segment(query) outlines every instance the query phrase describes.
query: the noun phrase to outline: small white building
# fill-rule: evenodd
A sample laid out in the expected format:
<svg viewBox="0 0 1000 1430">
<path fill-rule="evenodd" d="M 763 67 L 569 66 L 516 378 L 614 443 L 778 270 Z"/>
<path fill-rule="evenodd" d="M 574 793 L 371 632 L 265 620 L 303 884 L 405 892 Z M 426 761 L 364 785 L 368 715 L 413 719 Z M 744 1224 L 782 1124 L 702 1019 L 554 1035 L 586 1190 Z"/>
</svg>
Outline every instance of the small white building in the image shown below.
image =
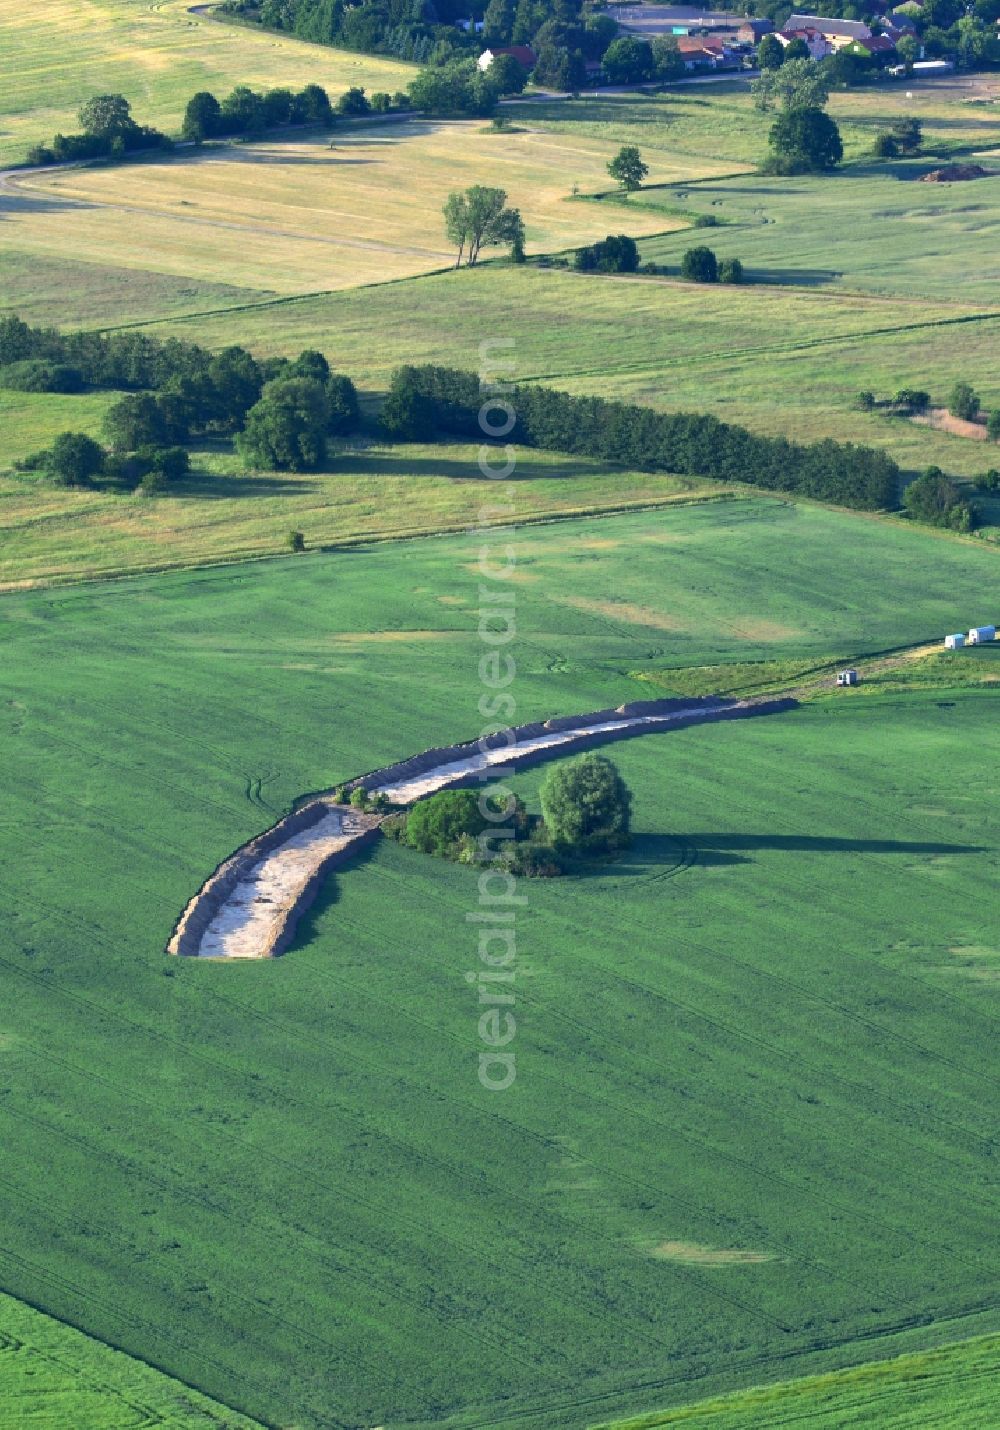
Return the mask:
<svg viewBox="0 0 1000 1430">
<path fill-rule="evenodd" d="M 983 644 L 994 641 L 996 636 L 996 628 L 992 625 L 971 628 L 968 633 L 968 644 L 973 645 Z"/>
<path fill-rule="evenodd" d="M 859 672 L 855 669 L 849 669 L 837 673 L 836 684 L 839 687 L 853 686 L 859 684 Z"/>
<path fill-rule="evenodd" d="M 953 650 L 963 649 L 965 642 L 965 636 L 961 633 L 956 633 L 945 636 L 944 645 L 946 649 Z"/>
</svg>

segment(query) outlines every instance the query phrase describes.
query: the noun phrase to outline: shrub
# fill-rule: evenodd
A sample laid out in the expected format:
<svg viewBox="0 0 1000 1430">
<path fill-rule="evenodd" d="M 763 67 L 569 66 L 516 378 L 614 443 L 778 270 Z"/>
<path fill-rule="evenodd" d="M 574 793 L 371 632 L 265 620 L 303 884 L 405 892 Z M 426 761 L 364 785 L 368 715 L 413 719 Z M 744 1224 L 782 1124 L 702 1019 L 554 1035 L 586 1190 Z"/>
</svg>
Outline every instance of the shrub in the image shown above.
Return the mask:
<svg viewBox="0 0 1000 1430">
<path fill-rule="evenodd" d="M 475 837 L 486 828 L 488 821 L 481 815 L 479 807 L 479 795 L 472 789 L 442 790 L 413 805 L 407 820 L 407 842 L 413 847 L 427 853 L 443 854 L 450 852 L 463 836 Z"/>
<path fill-rule="evenodd" d="M 744 280 L 744 270 L 742 262 L 738 258 L 724 259 L 718 266 L 718 282 L 725 284 L 741 284 Z"/>
<path fill-rule="evenodd" d="M 394 382 L 380 413 L 380 422 L 383 429 L 390 437 L 404 441 L 430 441 L 436 429 L 436 414 L 433 402 L 408 388 L 399 389 Z"/>
<path fill-rule="evenodd" d="M 603 240 L 579 250 L 574 257 L 574 266 L 581 271 L 596 271 L 608 273 L 635 272 L 639 265 L 639 257 L 637 245 L 633 239 L 625 235 L 609 235 Z"/>
<path fill-rule="evenodd" d="M 975 479 L 975 486 L 977 490 L 985 492 L 991 492 L 1000 491 L 1000 472 L 996 469 L 989 469 Z"/>
<path fill-rule="evenodd" d="M 90 486 L 93 478 L 104 470 L 105 450 L 86 434 L 64 432 L 58 436 L 44 459 L 46 469 L 54 480 L 61 485 L 72 487 Z"/>
<path fill-rule="evenodd" d="M 573 761 L 559 763 L 550 770 L 541 786 L 540 797 L 544 822 L 554 845 L 583 850 L 605 847 L 628 836 L 631 796 L 615 765 L 604 757 L 589 752 Z"/>
<path fill-rule="evenodd" d="M 707 246 L 699 246 L 687 250 L 683 256 L 681 266 L 682 277 L 689 281 L 704 283 L 715 283 L 719 276 L 716 254 Z"/>
<path fill-rule="evenodd" d="M 389 94 L 385 92 L 374 92 L 371 97 L 370 105 L 373 113 L 383 114 L 388 112 L 391 107 L 391 99 Z"/>
<path fill-rule="evenodd" d="M 973 516 L 972 510 L 953 481 L 936 466 L 931 466 L 905 489 L 903 500 L 907 513 L 916 520 L 929 524 L 959 531 L 972 530 Z"/>
<path fill-rule="evenodd" d="M 876 398 L 874 392 L 867 390 L 863 390 L 856 395 L 855 402 L 855 406 L 862 411 L 873 411 L 876 405 Z"/>
<path fill-rule="evenodd" d="M 891 133 L 884 131 L 876 135 L 873 151 L 876 157 L 883 158 L 897 157 L 899 153 L 899 146 L 895 138 Z"/>
<path fill-rule="evenodd" d="M 144 474 L 139 483 L 139 489 L 144 496 L 152 496 L 161 492 L 166 484 L 162 475 L 153 469 Z"/>
<path fill-rule="evenodd" d="M 715 215 L 707 214 L 700 214 L 695 219 L 692 226 L 697 229 L 712 227 L 718 226 L 718 220 Z"/>
<path fill-rule="evenodd" d="M 363 810 L 367 809 L 368 803 L 368 795 L 366 790 L 363 786 L 359 785 L 352 790 L 350 797 L 350 806 L 359 810 Z"/>
<path fill-rule="evenodd" d="M 304 533 L 299 530 L 293 530 L 288 533 L 286 541 L 289 550 L 294 553 L 299 553 L 305 551 L 305 542 Z"/>
<path fill-rule="evenodd" d="M 26 359 L 0 368 L 0 387 L 10 390 L 34 393 L 46 392 L 53 393 L 77 393 L 84 386 L 82 374 L 76 368 L 42 359 Z"/>
<path fill-rule="evenodd" d="M 987 421 L 987 434 L 990 440 L 995 440 L 1000 441 L 1000 408 L 995 408 L 990 410 Z"/>
<path fill-rule="evenodd" d="M 948 399 L 948 410 L 954 416 L 965 421 L 974 421 L 978 415 L 980 408 L 980 399 L 968 383 L 959 380 L 954 386 Z"/>
<path fill-rule="evenodd" d="M 901 389 L 894 396 L 892 400 L 893 406 L 909 413 L 924 413 L 930 405 L 931 395 L 924 390 L 908 389 Z"/>
<path fill-rule="evenodd" d="M 351 87 L 339 97 L 336 106 L 337 113 L 347 116 L 361 116 L 367 114 L 371 111 L 372 106 L 366 96 L 364 88 L 358 87 Z"/>
</svg>

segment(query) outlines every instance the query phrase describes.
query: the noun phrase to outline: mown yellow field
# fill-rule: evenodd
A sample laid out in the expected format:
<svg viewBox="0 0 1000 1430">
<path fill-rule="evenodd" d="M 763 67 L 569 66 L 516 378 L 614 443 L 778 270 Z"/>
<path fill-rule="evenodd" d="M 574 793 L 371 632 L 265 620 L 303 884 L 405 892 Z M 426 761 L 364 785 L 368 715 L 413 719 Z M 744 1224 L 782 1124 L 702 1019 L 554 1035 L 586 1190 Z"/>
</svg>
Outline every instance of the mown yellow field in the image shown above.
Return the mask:
<svg viewBox="0 0 1000 1430">
<path fill-rule="evenodd" d="M 584 193 L 608 188 L 606 165 L 617 149 L 611 140 L 524 128 L 497 135 L 480 121 L 457 124 L 409 120 L 338 133 L 332 141 L 310 139 L 225 146 L 151 163 L 14 176 L 8 180 L 0 248 L 118 266 L 283 293 L 318 292 L 409 276 L 447 266 L 454 256 L 444 234 L 441 207 L 449 191 L 475 183 L 502 184 L 525 218 L 529 253 L 563 248 L 622 230 L 641 236 L 683 226 L 681 220 L 609 198 L 599 205 L 571 201 L 574 183 Z M 646 150 L 652 183 L 714 170 L 711 162 L 679 161 L 667 151 Z"/>
<path fill-rule="evenodd" d="M 96 93 L 121 92 L 132 102 L 136 118 L 177 133 L 187 97 L 201 88 L 224 93 L 241 82 L 256 87 L 300 87 L 315 81 L 337 95 L 352 85 L 391 92 L 405 88 L 416 69 L 402 62 L 341 51 L 192 15 L 183 0 L 151 4 L 138 0 L 48 0 L 42 9 L 18 0 L 0 0 L 0 30 L 4 80 L 0 90 L 0 164 L 20 161 L 29 145 L 76 127 L 76 114 L 83 100 Z"/>
</svg>

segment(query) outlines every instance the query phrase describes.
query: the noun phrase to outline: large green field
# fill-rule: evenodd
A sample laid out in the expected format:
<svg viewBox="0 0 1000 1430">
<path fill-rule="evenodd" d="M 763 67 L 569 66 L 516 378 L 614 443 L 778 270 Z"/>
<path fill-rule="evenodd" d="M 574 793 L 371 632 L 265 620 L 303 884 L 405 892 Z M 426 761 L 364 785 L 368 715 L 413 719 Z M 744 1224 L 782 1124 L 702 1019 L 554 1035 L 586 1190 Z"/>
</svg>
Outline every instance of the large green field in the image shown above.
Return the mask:
<svg viewBox="0 0 1000 1430">
<path fill-rule="evenodd" d="M 0 1294 L 0 1419 L 4 1425 L 46 1430 L 156 1430 L 253 1430 L 257 1423 L 224 1407 L 155 1370 L 6 1295 Z"/>
<path fill-rule="evenodd" d="M 637 842 L 618 864 L 582 880 L 531 883 L 520 921 L 518 1081 L 501 1099 L 475 1079 L 476 1009 L 464 976 L 474 957 L 475 875 L 387 843 L 331 881 L 298 946 L 281 961 L 238 967 L 167 961 L 162 950 L 177 912 L 217 861 L 304 792 L 478 727 L 477 537 L 456 537 L 3 597 L 0 610 L 4 646 L 3 1027 L 6 1234 L 0 1269 L 4 1286 L 243 1412 L 274 1424 L 570 1426 L 993 1329 L 992 1068 L 999 952 L 986 889 L 996 867 L 996 695 L 988 689 L 895 690 L 819 700 L 789 714 L 629 742 L 614 753 L 636 794 Z M 821 510 L 762 500 L 549 525 L 518 533 L 516 687 L 519 717 L 583 710 L 650 693 L 632 674 L 716 662 L 850 655 L 923 640 L 986 616 L 996 559 L 989 550 Z M 539 776 L 525 773 L 517 786 L 533 802 Z"/>
<path fill-rule="evenodd" d="M 864 1430 L 876 1423 L 880 1430 L 925 1430 L 934 1425 L 946 1430 L 981 1430 L 995 1419 L 997 1374 L 1000 1369 L 1000 1336 L 977 1338 L 939 1349 L 901 1356 L 891 1360 L 759 1388 L 669 1411 L 617 1422 L 612 1430 L 654 1430 L 682 1424 L 689 1430 L 758 1430 L 805 1421 L 818 1430 Z"/>
</svg>

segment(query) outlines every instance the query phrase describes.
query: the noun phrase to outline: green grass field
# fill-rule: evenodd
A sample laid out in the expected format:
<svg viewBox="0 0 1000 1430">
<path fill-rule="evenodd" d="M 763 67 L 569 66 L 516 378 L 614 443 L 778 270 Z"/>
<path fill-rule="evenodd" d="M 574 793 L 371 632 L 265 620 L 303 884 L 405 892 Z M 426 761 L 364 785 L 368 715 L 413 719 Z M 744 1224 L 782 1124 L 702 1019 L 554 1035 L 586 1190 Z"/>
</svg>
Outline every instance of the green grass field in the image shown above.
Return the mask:
<svg viewBox="0 0 1000 1430">
<path fill-rule="evenodd" d="M 45 1430 L 152 1430 L 156 1427 L 176 1427 L 182 1430 L 254 1430 L 257 1423 L 212 1401 L 157 1371 L 0 1292 L 0 1418 L 5 1425 Z"/>
<path fill-rule="evenodd" d="M 996 693 L 949 688 L 819 701 L 790 714 L 626 743 L 614 752 L 636 794 L 637 843 L 619 863 L 583 880 L 531 884 L 520 928 L 518 1082 L 500 1106 L 475 1079 L 476 1009 L 463 975 L 476 956 L 465 915 L 477 898 L 472 874 L 389 844 L 332 880 L 293 953 L 274 963 L 231 968 L 167 961 L 162 949 L 181 906 L 218 860 L 306 791 L 478 728 L 477 537 L 457 537 L 7 596 L 0 603 L 5 658 L 2 972 L 6 1233 L 0 1268 L 4 1286 L 243 1412 L 275 1424 L 578 1426 L 994 1329 L 990 1047 L 1000 955 L 984 890 L 995 866 Z M 835 513 L 763 500 L 557 524 L 517 533 L 518 718 L 581 710 L 650 693 L 630 672 L 753 659 L 846 656 L 926 638 L 979 618 L 994 567 L 990 551 Z M 517 786 L 533 802 L 539 775 L 523 774 Z"/>
<path fill-rule="evenodd" d="M 393 92 L 405 88 L 415 71 L 412 65 L 371 56 L 350 53 L 192 15 L 183 0 L 166 0 L 149 6 L 136 0 L 90 0 L 84 16 L 70 0 L 48 0 L 41 25 L 36 11 L 10 0 L 0 0 L 0 28 L 4 34 L 5 81 L 0 99 L 0 164 L 22 161 L 28 147 L 74 129 L 80 104 L 94 93 L 121 92 L 131 101 L 136 119 L 177 135 L 185 104 L 192 94 L 205 88 L 224 94 L 237 85 L 301 88 L 308 83 L 320 83 L 336 96 L 352 85 Z"/>
<path fill-rule="evenodd" d="M 980 1430 L 995 1418 L 997 1373 L 1000 1368 L 1000 1337 L 985 1337 L 848 1370 L 760 1388 L 669 1412 L 616 1422 L 612 1430 L 654 1430 L 658 1427 L 684 1425 L 690 1430 L 757 1430 L 803 1420 L 821 1430 L 859 1430 L 877 1423 L 881 1430 L 923 1430 L 932 1425 L 954 1430 Z"/>
</svg>

